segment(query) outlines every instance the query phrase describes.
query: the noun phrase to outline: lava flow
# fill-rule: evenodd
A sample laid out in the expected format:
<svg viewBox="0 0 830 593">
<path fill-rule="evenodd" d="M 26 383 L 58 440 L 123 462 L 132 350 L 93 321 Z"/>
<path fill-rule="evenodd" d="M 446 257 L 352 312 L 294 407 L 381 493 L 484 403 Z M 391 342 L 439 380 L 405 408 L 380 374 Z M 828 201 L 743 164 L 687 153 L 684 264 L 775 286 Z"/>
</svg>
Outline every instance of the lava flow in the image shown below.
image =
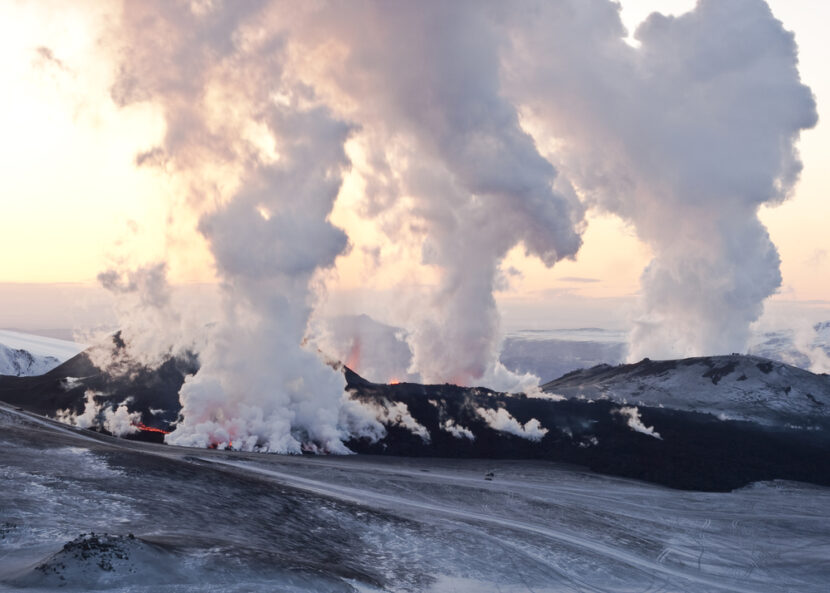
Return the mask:
<svg viewBox="0 0 830 593">
<path fill-rule="evenodd" d="M 137 428 L 142 431 L 149 432 L 155 432 L 164 434 L 168 434 L 171 432 L 165 430 L 153 427 L 148 426 L 141 422 L 132 424 Z"/>
</svg>

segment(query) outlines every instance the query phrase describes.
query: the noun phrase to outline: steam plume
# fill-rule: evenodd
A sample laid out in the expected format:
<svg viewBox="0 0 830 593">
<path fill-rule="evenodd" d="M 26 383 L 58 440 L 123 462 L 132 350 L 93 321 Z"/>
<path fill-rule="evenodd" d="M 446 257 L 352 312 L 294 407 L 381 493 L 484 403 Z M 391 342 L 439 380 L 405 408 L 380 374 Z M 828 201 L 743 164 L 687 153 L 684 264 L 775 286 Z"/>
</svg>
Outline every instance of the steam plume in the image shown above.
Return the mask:
<svg viewBox="0 0 830 593">
<path fill-rule="evenodd" d="M 499 319 L 494 297 L 500 262 L 510 249 L 520 243 L 549 266 L 565 257 L 573 257 L 581 244 L 579 233 L 583 210 L 568 184 L 557 177 L 556 169 L 539 154 L 532 138 L 521 128 L 515 107 L 503 97 L 500 64 L 502 39 L 497 6 L 468 2 L 399 3 L 370 1 L 338 5 L 315 20 L 312 41 L 322 31 L 326 39 L 337 38 L 345 48 L 345 67 L 329 73 L 339 90 L 352 98 L 351 116 L 362 122 L 370 152 L 382 154 L 368 176 L 381 186 L 390 168 L 397 173 L 389 191 L 412 200 L 405 220 L 417 219 L 423 231 L 423 263 L 438 267 L 441 282 L 416 320 L 409 338 L 413 353 L 412 371 L 419 371 L 424 381 L 468 384 L 484 380 L 506 389 L 530 378 L 513 376 L 498 364 Z M 366 210 L 378 212 L 388 205 L 375 200 Z M 405 234 L 406 228 L 391 227 L 392 234 Z M 394 147 L 382 153 L 374 144 Z"/>
<path fill-rule="evenodd" d="M 492 428 L 497 431 L 506 432 L 533 441 L 539 441 L 548 433 L 548 429 L 541 426 L 541 424 L 537 419 L 533 418 L 523 425 L 509 413 L 506 409 L 502 408 L 490 409 L 480 407 L 476 409 L 477 414 Z"/>
<path fill-rule="evenodd" d="M 764 300 L 780 287 L 779 256 L 756 212 L 762 204 L 775 204 L 786 198 L 802 169 L 794 145 L 801 130 L 814 126 L 817 117 L 812 92 L 799 81 L 795 41 L 762 0 L 700 0 L 694 10 L 677 18 L 653 14 L 636 31 L 639 49 L 626 46 L 617 7 L 606 1 L 541 3 L 528 19 L 517 18 L 514 54 L 518 68 L 512 89 L 532 119 L 560 141 L 557 156 L 590 202 L 631 222 L 640 238 L 652 247 L 655 257 L 642 276 L 642 314 L 631 337 L 630 357 L 653 356 L 671 357 L 739 351 L 746 349 L 750 323 L 761 315 Z"/>
<path fill-rule="evenodd" d="M 498 363 L 499 320 L 494 298 L 505 254 L 518 244 L 549 266 L 579 250 L 585 203 L 621 215 L 654 250 L 655 258 L 643 275 L 643 312 L 632 338 L 632 355 L 670 356 L 744 349 L 749 325 L 781 282 L 777 252 L 757 217 L 758 207 L 785 199 L 801 170 L 793 142 L 817 120 L 812 93 L 799 81 L 795 43 L 762 0 L 701 0 L 693 12 L 673 19 L 654 14 L 637 32 L 638 49 L 626 44 L 617 4 L 608 0 L 567 0 L 509 5 L 498 2 L 170 2 L 126 2 L 118 41 L 123 58 L 112 96 L 122 105 L 147 102 L 159 109 L 167 124 L 164 140 L 135 159 L 139 166 L 159 166 L 180 194 L 171 215 L 192 218 L 212 254 L 223 294 L 222 313 L 200 348 L 201 371 L 182 388 L 183 420 L 168 440 L 191 445 L 231 443 L 245 449 L 346 451 L 341 441 L 354 429 L 380 435 L 379 421 L 343 402 L 344 378 L 303 347 L 309 317 L 320 295 L 321 277 L 349 247 L 346 234 L 328 219 L 350 165 L 343 144 L 351 138 L 365 153 L 363 214 L 381 218 L 390 239 L 420 241 L 423 261 L 439 271 L 439 283 L 407 329 L 413 359 L 409 372 L 428 382 L 483 383 L 495 388 L 527 387 L 535 378 L 514 376 Z M 164 268 L 150 267 L 137 276 L 108 272 L 101 279 L 117 292 L 164 294 Z M 488 421 L 541 439 L 541 426 L 518 426 L 493 411 Z M 150 316 L 152 329 L 168 335 L 183 327 L 173 316 Z"/>
<path fill-rule="evenodd" d="M 148 151 L 152 161 L 163 165 L 183 188 L 185 205 L 199 217 L 198 228 L 212 252 L 223 293 L 223 315 L 213 327 L 200 357 L 201 371 L 187 381 L 180 392 L 183 420 L 168 438 L 171 443 L 200 446 L 233 442 L 235 448 L 299 452 L 303 446 L 345 453 L 338 421 L 345 382 L 343 376 L 300 347 L 315 294 L 310 284 L 318 271 L 330 267 L 347 246 L 345 234 L 326 220 L 349 163 L 342 147 L 351 130 L 315 100 L 313 90 L 288 79 L 284 72 L 285 39 L 280 27 L 260 28 L 261 3 L 193 4 L 162 1 L 126 4 L 124 21 L 125 55 L 114 96 L 123 103 L 147 100 L 161 106 L 168 125 L 163 145 Z"/>
</svg>

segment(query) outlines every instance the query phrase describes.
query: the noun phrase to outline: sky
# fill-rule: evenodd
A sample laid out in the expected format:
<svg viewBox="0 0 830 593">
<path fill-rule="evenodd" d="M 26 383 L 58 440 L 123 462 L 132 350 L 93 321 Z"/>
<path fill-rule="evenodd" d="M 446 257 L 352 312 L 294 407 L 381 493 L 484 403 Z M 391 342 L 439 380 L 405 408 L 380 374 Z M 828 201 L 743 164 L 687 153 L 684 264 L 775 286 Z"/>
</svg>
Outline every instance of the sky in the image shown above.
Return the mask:
<svg viewBox="0 0 830 593">
<path fill-rule="evenodd" d="M 165 133 L 165 117 L 158 107 L 144 101 L 117 106 L 110 96 L 118 60 L 106 35 L 107 26 L 119 17 L 119 5 L 96 2 L 35 3 L 4 0 L 0 4 L 0 86 L 4 89 L 0 117 L 0 162 L 4 163 L 0 183 L 0 277 L 0 326 L 29 328 L 88 322 L 96 313 L 95 297 L 96 275 L 110 267 L 166 259 L 173 284 L 212 283 L 218 278 L 203 236 L 168 208 L 182 190 L 165 170 L 137 165 L 136 156 L 158 144 Z M 794 35 L 799 47 L 799 69 L 803 82 L 811 88 L 818 104 L 819 124 L 802 133 L 798 146 L 805 169 L 790 198 L 776 207 L 761 206 L 760 216 L 780 254 L 783 283 L 772 301 L 824 308 L 830 301 L 830 201 L 830 170 L 825 163 L 830 145 L 830 127 L 824 119 L 830 88 L 826 66 L 830 53 L 823 24 L 830 18 L 830 5 L 806 0 L 770 0 L 772 11 Z M 520 325 L 573 322 L 618 325 L 621 312 L 640 291 L 642 273 L 654 253 L 638 238 L 633 227 L 616 216 L 589 208 L 582 247 L 573 261 L 561 260 L 549 269 L 537 256 L 526 256 L 519 245 L 508 252 L 503 268 L 511 271 L 499 286 L 496 297 L 504 315 Z M 336 269 L 325 278 L 329 294 L 344 296 L 327 304 L 332 312 L 358 312 L 372 306 L 374 297 L 400 303 L 400 291 L 437 282 L 434 271 L 422 265 L 420 245 L 392 242 L 358 213 L 363 187 L 360 177 L 347 174 L 332 211 L 330 222 L 347 230 L 353 248 L 337 258 Z M 693 1 L 623 0 L 621 16 L 630 33 L 653 9 L 677 15 L 693 7 Z M 41 313 L 56 298 L 73 301 L 74 319 Z M 354 163 L 367 157 L 355 143 L 346 143 L 347 154 Z M 377 247 L 382 249 L 385 265 L 377 266 Z M 550 310 L 567 311 L 567 315 L 550 315 Z"/>
</svg>

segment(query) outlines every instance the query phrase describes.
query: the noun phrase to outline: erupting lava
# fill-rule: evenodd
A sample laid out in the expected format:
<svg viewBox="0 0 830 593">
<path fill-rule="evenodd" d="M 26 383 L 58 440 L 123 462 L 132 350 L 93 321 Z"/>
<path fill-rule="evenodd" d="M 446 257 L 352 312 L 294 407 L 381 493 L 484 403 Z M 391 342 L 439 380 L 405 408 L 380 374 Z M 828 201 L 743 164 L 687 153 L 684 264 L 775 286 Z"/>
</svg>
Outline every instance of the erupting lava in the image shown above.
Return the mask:
<svg viewBox="0 0 830 593">
<path fill-rule="evenodd" d="M 171 432 L 165 430 L 153 427 L 148 426 L 141 422 L 132 424 L 137 428 L 142 431 L 149 432 L 155 432 L 164 434 L 168 434 Z"/>
<path fill-rule="evenodd" d="M 346 366 L 356 372 L 359 372 L 359 368 L 361 353 L 361 344 L 359 339 L 355 338 L 350 349 L 348 356 L 346 357 L 345 366 Z"/>
<path fill-rule="evenodd" d="M 400 383 L 400 381 L 396 378 L 394 378 L 389 381 L 389 385 L 395 385 Z"/>
</svg>

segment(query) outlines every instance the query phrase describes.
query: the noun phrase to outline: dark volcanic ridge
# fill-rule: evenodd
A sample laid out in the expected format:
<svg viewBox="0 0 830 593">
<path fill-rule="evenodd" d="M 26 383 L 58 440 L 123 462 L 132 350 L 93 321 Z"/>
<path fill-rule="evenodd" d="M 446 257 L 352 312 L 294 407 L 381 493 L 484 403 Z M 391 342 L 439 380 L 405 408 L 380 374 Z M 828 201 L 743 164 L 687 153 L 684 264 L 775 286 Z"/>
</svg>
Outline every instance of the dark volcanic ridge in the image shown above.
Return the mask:
<svg viewBox="0 0 830 593">
<path fill-rule="evenodd" d="M 44 416 L 57 417 L 63 410 L 74 415 L 82 414 L 87 402 L 87 395 L 91 394 L 101 410 L 114 409 L 124 403 L 131 412 L 139 412 L 145 427 L 169 431 L 179 417 L 180 408 L 178 393 L 186 376 L 195 374 L 199 368 L 197 356 L 171 357 L 155 369 L 123 358 L 109 371 L 102 370 L 93 363 L 88 350 L 80 353 L 43 375 L 27 377 L 0 376 L 0 400 Z M 163 441 L 163 433 L 147 429 L 127 436 L 140 440 Z M 116 353 L 123 352 L 123 345 L 116 333 L 112 338 Z"/>
<path fill-rule="evenodd" d="M 830 426 L 828 417 L 830 378 L 755 357 L 736 355 L 671 361 L 643 361 L 634 365 L 600 366 L 570 373 L 542 387 L 563 397 L 501 394 L 484 388 L 404 383 L 392 385 L 371 383 L 344 367 L 350 397 L 377 411 L 387 433 L 376 441 L 368 437 L 353 438 L 345 444 L 356 453 L 419 457 L 529 459 L 578 464 L 601 473 L 638 479 L 681 489 L 727 491 L 755 481 L 783 479 L 830 485 Z M 104 410 L 126 404 L 130 412 L 139 412 L 143 429 L 125 436 L 132 439 L 163 441 L 163 431 L 172 430 L 181 410 L 177 394 L 186 376 L 198 371 L 197 357 L 171 358 L 157 369 L 133 365 L 114 374 L 100 371 L 85 352 L 39 377 L 0 377 L 0 400 L 44 416 L 55 417 L 65 410 L 81 415 L 90 392 Z"/>
</svg>

